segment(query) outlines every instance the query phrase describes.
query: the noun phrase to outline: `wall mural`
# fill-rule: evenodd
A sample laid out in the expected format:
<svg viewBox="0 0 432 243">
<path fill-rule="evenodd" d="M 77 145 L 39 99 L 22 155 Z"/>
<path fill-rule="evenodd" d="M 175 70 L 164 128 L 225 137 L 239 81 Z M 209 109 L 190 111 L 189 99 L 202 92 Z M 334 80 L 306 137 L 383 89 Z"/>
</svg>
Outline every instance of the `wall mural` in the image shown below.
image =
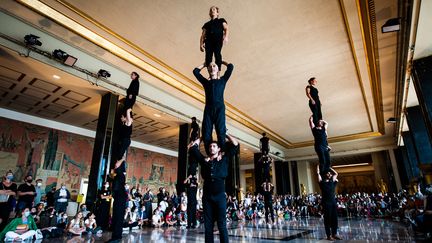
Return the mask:
<svg viewBox="0 0 432 243">
<path fill-rule="evenodd" d="M 367 193 L 377 192 L 374 172 L 365 172 L 361 173 L 339 173 L 338 178 L 339 182 L 337 186 L 337 192 L 341 194 L 363 192 L 369 192 Z"/>
<path fill-rule="evenodd" d="M 19 184 L 23 183 L 23 178 L 28 174 L 33 175 L 34 179 L 41 178 L 46 191 L 61 183 L 65 183 L 70 190 L 72 194 L 78 194 L 82 178 L 88 178 L 92 157 L 94 139 L 66 132 L 8 119 L 0 118 L 0 176 L 5 175 L 6 171 L 11 170 L 14 172 L 14 181 Z M 154 190 L 164 185 L 171 193 L 175 187 L 177 176 L 177 158 L 140 149 L 130 148 L 128 154 L 127 163 L 128 161 L 127 178 L 128 182 L 134 185 L 142 188 L 149 187 Z"/>
</svg>

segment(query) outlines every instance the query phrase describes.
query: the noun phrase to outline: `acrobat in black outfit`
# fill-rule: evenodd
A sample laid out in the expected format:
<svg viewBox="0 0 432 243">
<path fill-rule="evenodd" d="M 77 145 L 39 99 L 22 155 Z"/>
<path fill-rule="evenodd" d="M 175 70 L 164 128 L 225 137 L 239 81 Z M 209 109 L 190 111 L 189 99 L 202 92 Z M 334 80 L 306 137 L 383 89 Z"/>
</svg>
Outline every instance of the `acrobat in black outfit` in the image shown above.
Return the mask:
<svg viewBox="0 0 432 243">
<path fill-rule="evenodd" d="M 136 101 L 136 97 L 137 97 L 139 93 L 139 89 L 140 85 L 139 78 L 140 77 L 138 73 L 134 72 L 131 73 L 131 78 L 132 80 L 127 90 L 126 99 L 125 97 L 124 105 L 124 109 L 125 111 L 130 108 L 132 108 Z"/>
<path fill-rule="evenodd" d="M 194 156 L 201 166 L 201 174 L 204 181 L 202 201 L 204 213 L 205 239 L 205 243 L 210 243 L 214 242 L 214 233 L 213 231 L 214 221 L 217 221 L 217 224 L 220 235 L 220 242 L 224 243 L 228 241 L 228 233 L 226 225 L 226 205 L 227 203 L 225 193 L 225 179 L 228 174 L 228 169 L 229 157 L 234 155 L 238 149 L 238 141 L 233 137 L 227 134 L 227 137 L 230 141 L 230 147 L 229 145 L 223 155 L 217 142 L 211 142 L 209 146 L 210 155 L 207 159 L 199 150 L 199 139 L 189 145 L 189 152 L 191 156 Z"/>
<path fill-rule="evenodd" d="M 222 18 L 219 18 L 219 8 L 213 5 L 210 9 L 209 13 L 211 20 L 205 23 L 202 28 L 202 34 L 200 40 L 200 50 L 203 52 L 205 49 L 205 63 L 207 67 L 211 63 L 213 54 L 214 54 L 215 58 L 215 62 L 221 71 L 222 57 L 221 52 L 223 44 L 228 41 L 228 25 L 226 20 Z"/>
<path fill-rule="evenodd" d="M 328 171 L 331 166 L 330 153 L 328 152 L 332 149 L 328 146 L 327 135 L 328 124 L 327 122 L 323 120 L 319 120 L 317 125 L 315 125 L 313 121 L 313 117 L 311 116 L 309 120 L 309 124 L 312 131 L 312 133 L 314 137 L 314 148 L 317 155 L 318 155 L 319 161 L 320 170 L 323 171 Z"/>
<path fill-rule="evenodd" d="M 322 204 L 324 215 L 324 224 L 327 237 L 327 240 L 342 240 L 337 234 L 338 223 L 337 216 L 337 205 L 335 195 L 335 189 L 338 182 L 337 178 L 338 174 L 333 168 L 329 168 L 328 170 L 321 174 L 319 166 L 317 166 L 317 171 L 319 184 L 322 192 Z"/>
<path fill-rule="evenodd" d="M 263 137 L 260 140 L 260 145 L 261 153 L 264 155 L 268 155 L 269 151 L 269 138 L 267 137 L 265 132 L 263 133 L 262 134 Z"/>
<path fill-rule="evenodd" d="M 212 140 L 212 131 L 214 125 L 216 132 L 219 146 L 224 152 L 226 133 L 226 119 L 225 115 L 224 92 L 227 83 L 232 73 L 234 66 L 223 61 L 223 64 L 227 66 L 227 69 L 222 77 L 219 77 L 219 69 L 216 64 L 212 63 L 208 66 L 208 70 L 210 77 L 209 79 L 203 77 L 200 72 L 205 66 L 204 64 L 199 66 L 193 70 L 193 73 L 199 82 L 203 85 L 205 93 L 206 99 L 202 124 L 202 134 L 205 148 L 208 156 L 209 154 L 210 143 Z"/>
<path fill-rule="evenodd" d="M 308 80 L 309 85 L 307 86 L 306 87 L 306 95 L 309 99 L 309 105 L 311 112 L 312 110 L 314 124 L 317 125 L 318 121 L 322 119 L 321 104 L 318 94 L 318 89 L 314 87 L 317 83 L 317 81 L 315 77 L 313 77 Z"/>
</svg>

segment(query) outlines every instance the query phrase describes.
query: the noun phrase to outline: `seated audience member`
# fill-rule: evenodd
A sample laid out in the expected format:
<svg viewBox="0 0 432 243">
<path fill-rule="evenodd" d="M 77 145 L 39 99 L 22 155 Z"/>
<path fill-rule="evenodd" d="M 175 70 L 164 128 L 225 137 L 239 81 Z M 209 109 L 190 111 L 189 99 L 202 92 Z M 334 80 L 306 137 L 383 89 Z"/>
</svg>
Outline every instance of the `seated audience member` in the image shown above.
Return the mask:
<svg viewBox="0 0 432 243">
<path fill-rule="evenodd" d="M 132 228 L 138 226 L 137 218 L 137 214 L 135 212 L 135 207 L 133 212 L 131 209 L 132 208 L 128 208 L 130 207 L 126 208 L 124 218 L 123 228 L 127 228 L 128 227 L 131 232 Z"/>
<path fill-rule="evenodd" d="M 68 214 L 67 216 L 66 212 L 60 212 L 62 213 L 58 214 L 57 221 L 57 227 L 61 229 L 66 230 L 66 226 L 67 227 L 69 222 L 68 218 Z"/>
<path fill-rule="evenodd" d="M 67 232 L 72 234 L 75 235 L 81 235 L 84 231 L 85 233 L 86 229 L 84 223 L 83 216 L 82 212 L 78 212 L 75 216 L 69 223 L 67 228 Z"/>
<path fill-rule="evenodd" d="M 95 215 L 94 213 L 90 212 L 87 215 L 87 219 L 85 219 L 84 223 L 86 227 L 86 231 L 91 234 L 102 234 L 102 232 L 101 227 L 98 227 L 96 222 Z"/>
<path fill-rule="evenodd" d="M 46 210 L 45 210 L 43 214 L 41 214 L 40 218 L 40 222 L 38 226 L 41 230 L 44 239 L 49 238 L 54 238 L 61 237 L 63 234 L 64 230 L 60 228 L 57 227 L 57 218 L 55 209 L 52 207 L 50 207 Z"/>
<path fill-rule="evenodd" d="M 146 210 L 146 206 L 144 203 L 141 207 L 141 208 L 138 213 L 138 220 L 141 225 L 147 225 L 149 221 L 149 217 L 147 212 Z"/>
<path fill-rule="evenodd" d="M 164 221 L 161 215 L 161 213 L 159 207 L 153 212 L 152 221 L 152 225 L 155 227 L 160 227 L 164 225 Z"/>
<path fill-rule="evenodd" d="M 173 219 L 173 212 L 170 210 L 169 210 L 165 218 L 165 223 L 166 221 L 167 226 L 174 226 L 177 222 L 177 220 Z"/>
<path fill-rule="evenodd" d="M 18 217 L 12 220 L 3 230 L 0 234 L 0 241 L 23 241 L 28 239 L 32 239 L 36 234 L 37 227 L 32 216 L 31 216 L 29 208 L 24 208 Z"/>
</svg>

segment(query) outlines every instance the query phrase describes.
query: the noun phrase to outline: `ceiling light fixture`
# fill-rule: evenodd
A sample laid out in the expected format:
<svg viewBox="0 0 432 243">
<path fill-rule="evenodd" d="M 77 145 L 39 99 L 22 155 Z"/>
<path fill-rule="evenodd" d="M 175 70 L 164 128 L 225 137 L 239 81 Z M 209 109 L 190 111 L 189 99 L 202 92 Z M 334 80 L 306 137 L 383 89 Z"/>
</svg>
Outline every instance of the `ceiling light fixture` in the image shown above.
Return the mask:
<svg viewBox="0 0 432 243">
<path fill-rule="evenodd" d="M 53 75 L 53 78 L 56 79 L 60 79 L 61 77 L 57 75 Z"/>
<path fill-rule="evenodd" d="M 59 49 L 55 49 L 52 54 L 54 58 L 61 61 L 67 66 L 72 66 L 76 63 L 77 59 L 77 58 L 74 57 L 66 53 L 66 52 Z"/>
<path fill-rule="evenodd" d="M 31 34 L 27 34 L 29 35 L 25 35 L 24 40 L 25 44 L 28 46 L 41 46 L 42 44 L 43 43 L 38 40 L 41 37 Z"/>
<path fill-rule="evenodd" d="M 341 165 L 331 166 L 334 168 L 338 168 L 351 167 L 362 166 L 366 166 L 370 164 L 368 163 L 356 163 L 358 164 L 353 164 Z"/>
<path fill-rule="evenodd" d="M 161 115 L 156 113 L 153 115 L 159 118 L 161 117 Z"/>
<path fill-rule="evenodd" d="M 101 69 L 98 71 L 98 77 L 108 78 L 112 76 L 111 75 L 107 70 Z"/>
<path fill-rule="evenodd" d="M 386 33 L 398 31 L 400 30 L 400 18 L 391 18 L 393 19 L 388 19 L 384 25 L 382 27 L 382 33 Z"/>
</svg>

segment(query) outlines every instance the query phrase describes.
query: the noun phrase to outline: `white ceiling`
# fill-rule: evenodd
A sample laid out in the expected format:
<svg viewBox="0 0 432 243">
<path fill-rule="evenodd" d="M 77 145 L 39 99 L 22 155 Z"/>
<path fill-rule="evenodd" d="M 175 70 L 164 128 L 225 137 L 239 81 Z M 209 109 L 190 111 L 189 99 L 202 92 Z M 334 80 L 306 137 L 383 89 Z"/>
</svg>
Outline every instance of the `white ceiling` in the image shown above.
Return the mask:
<svg viewBox="0 0 432 243">
<path fill-rule="evenodd" d="M 259 138 L 259 131 L 267 131 L 279 140 L 273 146 L 283 149 L 287 158 L 308 156 L 314 153 L 309 144 L 313 138 L 307 124 L 310 113 L 304 91 L 308 79 L 312 76 L 317 77 L 324 117 L 330 124 L 329 136 L 338 140 L 333 146 L 335 152 L 342 152 L 394 145 L 394 128 L 377 117 L 379 113 L 386 119 L 394 114 L 397 33 L 383 34 L 377 32 L 378 64 L 379 72 L 378 83 L 381 87 L 381 100 L 374 95 L 356 3 L 352 0 L 314 1 L 214 1 L 191 0 L 187 1 L 132 1 L 112 1 L 108 4 L 102 0 L 86 1 L 82 0 L 66 1 L 45 0 L 44 4 L 62 12 L 65 18 L 75 22 L 129 52 L 188 87 L 202 95 L 203 91 L 194 79 L 191 70 L 203 61 L 203 54 L 199 50 L 199 39 L 202 24 L 208 20 L 208 8 L 216 4 L 221 10 L 221 16 L 227 19 L 230 29 L 230 41 L 223 49 L 223 58 L 235 64 L 234 73 L 227 86 L 225 96 L 229 110 L 246 121 L 229 116 L 228 124 Z M 99 39 L 87 41 L 84 32 L 77 29 L 75 33 L 65 28 L 64 24 L 57 24 L 13 1 L 7 0 L 2 8 L 76 47 L 127 72 L 137 68 L 137 64 L 129 61 L 116 54 L 116 49 L 103 48 Z M 173 87 L 144 65 L 140 67 L 144 81 L 182 100 L 199 111 L 204 105 L 189 93 Z M 397 17 L 397 0 L 375 1 L 376 26 L 378 30 L 388 18 Z M 364 133 L 378 133 L 380 122 L 384 127 L 385 135 L 370 138 L 350 135 Z M 287 142 L 300 145 L 293 149 L 286 146 Z M 146 114 L 147 106 L 138 106 L 143 109 L 136 113 Z M 196 110 L 190 110 L 189 115 L 200 117 Z M 161 133 L 159 139 L 172 136 L 173 130 L 171 134 Z M 179 122 L 178 118 L 173 117 L 166 122 Z M 251 157 L 252 147 L 246 157 Z M 84 18 L 90 15 L 92 19 Z"/>
</svg>

